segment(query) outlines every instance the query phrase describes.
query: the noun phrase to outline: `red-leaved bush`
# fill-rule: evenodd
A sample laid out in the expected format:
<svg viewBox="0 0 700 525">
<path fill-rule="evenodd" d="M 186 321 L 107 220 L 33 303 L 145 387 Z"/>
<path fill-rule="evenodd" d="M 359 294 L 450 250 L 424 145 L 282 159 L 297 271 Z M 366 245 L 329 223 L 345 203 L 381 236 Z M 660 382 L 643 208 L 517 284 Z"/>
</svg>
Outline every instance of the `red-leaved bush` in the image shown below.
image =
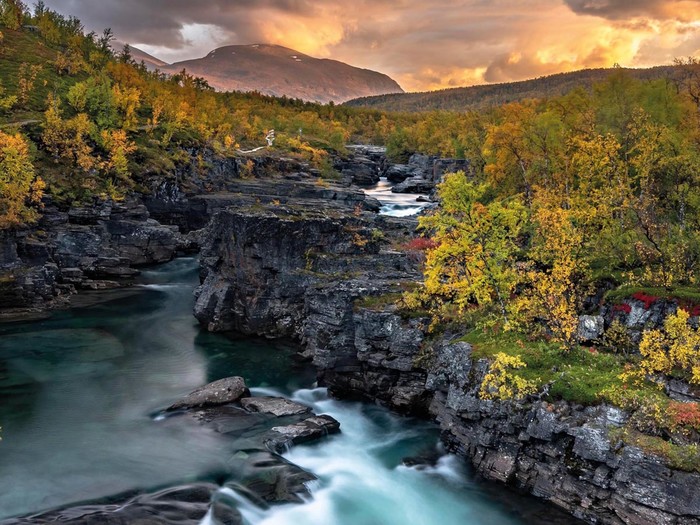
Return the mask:
<svg viewBox="0 0 700 525">
<path fill-rule="evenodd" d="M 423 237 L 419 237 L 413 239 L 404 245 L 404 249 L 411 251 L 427 251 L 435 248 L 439 245 L 435 241 L 429 238 Z"/>
<path fill-rule="evenodd" d="M 632 313 L 631 312 L 632 308 L 629 304 L 623 303 L 619 303 L 621 304 L 615 304 L 613 307 L 613 311 L 616 312 L 622 312 L 626 314 Z"/>
<path fill-rule="evenodd" d="M 695 305 L 687 303 L 683 303 L 679 305 L 680 308 L 688 313 L 690 317 L 695 317 L 700 316 L 700 305 Z"/>
<path fill-rule="evenodd" d="M 652 304 L 659 300 L 660 297 L 647 294 L 643 292 L 637 292 L 632 294 L 632 298 L 644 303 L 644 309 L 647 310 L 651 307 Z"/>
<path fill-rule="evenodd" d="M 671 428 L 686 427 L 690 427 L 696 429 L 700 429 L 700 403 L 694 402 L 679 402 L 671 401 L 668 405 L 667 414 Z"/>
</svg>

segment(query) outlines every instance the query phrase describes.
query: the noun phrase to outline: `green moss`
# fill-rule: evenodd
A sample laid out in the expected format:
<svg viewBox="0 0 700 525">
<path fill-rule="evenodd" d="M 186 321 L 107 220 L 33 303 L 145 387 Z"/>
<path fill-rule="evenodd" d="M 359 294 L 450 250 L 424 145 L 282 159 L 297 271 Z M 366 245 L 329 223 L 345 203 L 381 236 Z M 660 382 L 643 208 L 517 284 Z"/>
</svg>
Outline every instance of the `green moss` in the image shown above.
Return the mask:
<svg viewBox="0 0 700 525">
<path fill-rule="evenodd" d="M 530 341 L 523 337 L 512 333 L 489 334 L 481 330 L 475 330 L 460 339 L 472 345 L 475 358 L 493 358 L 497 353 L 502 352 L 512 356 L 520 356 L 526 364 L 525 368 L 516 373 L 525 379 L 536 381 L 542 386 L 550 384 L 549 395 L 550 399 L 563 399 L 571 402 L 589 405 L 600 402 L 602 390 L 622 383 L 618 376 L 624 371 L 625 360 L 619 356 L 598 352 L 594 350 L 580 347 L 566 353 L 562 352 L 559 345 L 542 341 Z"/>
<path fill-rule="evenodd" d="M 698 444 L 680 445 L 667 441 L 660 437 L 643 434 L 633 429 L 627 428 L 622 428 L 611 431 L 609 436 L 612 441 L 621 441 L 628 445 L 637 447 L 649 454 L 656 455 L 666 462 L 672 468 L 688 472 L 700 472 L 700 447 Z"/>
<path fill-rule="evenodd" d="M 355 310 L 366 309 L 377 311 L 381 311 L 392 305 L 396 305 L 401 301 L 402 293 L 397 292 L 387 293 L 387 294 L 372 296 L 365 296 L 356 300 L 355 305 Z"/>
</svg>

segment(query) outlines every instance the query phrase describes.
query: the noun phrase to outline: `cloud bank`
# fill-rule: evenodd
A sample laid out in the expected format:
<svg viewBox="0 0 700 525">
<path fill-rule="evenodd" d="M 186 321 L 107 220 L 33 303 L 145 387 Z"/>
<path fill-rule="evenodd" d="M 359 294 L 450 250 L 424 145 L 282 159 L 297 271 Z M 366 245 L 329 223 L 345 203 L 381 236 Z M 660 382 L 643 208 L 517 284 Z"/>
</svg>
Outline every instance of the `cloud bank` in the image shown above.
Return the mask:
<svg viewBox="0 0 700 525">
<path fill-rule="evenodd" d="M 101 0 L 46 0 L 47 5 L 63 13 L 77 15 L 91 31 L 111 27 L 120 40 L 127 41 L 167 61 L 175 61 L 202 56 L 215 47 L 227 44 L 267 43 L 284 45 L 310 55 L 332 58 L 387 73 L 409 90 L 425 90 L 491 82 L 506 82 L 588 67 L 608 67 L 616 63 L 632 67 L 639 67 L 670 63 L 674 57 L 700 54 L 700 0 L 355 0 L 351 2 L 322 0 Z"/>
</svg>

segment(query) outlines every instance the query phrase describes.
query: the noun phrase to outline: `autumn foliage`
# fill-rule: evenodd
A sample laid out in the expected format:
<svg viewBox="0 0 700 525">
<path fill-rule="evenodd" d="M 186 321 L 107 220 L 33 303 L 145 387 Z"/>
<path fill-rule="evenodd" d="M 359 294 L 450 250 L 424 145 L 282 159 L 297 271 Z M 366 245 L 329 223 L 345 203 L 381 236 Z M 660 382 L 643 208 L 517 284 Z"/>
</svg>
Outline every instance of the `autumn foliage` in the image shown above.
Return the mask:
<svg viewBox="0 0 700 525">
<path fill-rule="evenodd" d="M 669 374 L 675 371 L 687 374 L 689 379 L 693 383 L 700 384 L 700 332 L 688 324 L 689 314 L 680 308 L 676 314 L 668 317 L 665 322 L 663 330 L 652 330 L 645 332 L 639 347 L 642 358 L 639 373 L 645 376 L 657 374 Z"/>
<path fill-rule="evenodd" d="M 27 143 L 21 135 L 10 135 L 0 131 L 0 228 L 6 228 L 32 222 L 37 218 L 38 207 L 40 203 L 44 188 L 44 183 L 40 178 L 36 177 L 30 157 Z"/>
</svg>

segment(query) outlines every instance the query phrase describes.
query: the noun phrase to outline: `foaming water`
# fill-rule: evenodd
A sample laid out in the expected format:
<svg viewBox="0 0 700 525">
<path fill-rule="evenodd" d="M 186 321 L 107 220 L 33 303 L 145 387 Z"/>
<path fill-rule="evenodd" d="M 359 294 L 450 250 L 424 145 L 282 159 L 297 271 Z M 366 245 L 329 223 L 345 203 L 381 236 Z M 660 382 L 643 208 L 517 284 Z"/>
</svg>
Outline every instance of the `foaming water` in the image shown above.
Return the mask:
<svg viewBox="0 0 700 525">
<path fill-rule="evenodd" d="M 288 460 L 314 473 L 320 480 L 309 485 L 313 497 L 303 504 L 278 506 L 267 509 L 258 508 L 236 493 L 236 505 L 242 512 L 246 525 L 514 525 L 543 523 L 547 521 L 525 520 L 497 501 L 475 481 L 464 468 L 464 462 L 454 456 L 442 454 L 436 449 L 438 438 L 435 427 L 421 422 L 399 418 L 378 407 L 329 399 L 324 388 L 296 391 L 291 399 L 312 407 L 316 413 L 330 414 L 341 423 L 341 433 L 313 446 L 296 447 L 284 455 Z M 418 467 L 406 467 L 401 459 L 422 454 L 437 457 L 437 461 Z M 276 395 L 273 389 L 256 390 L 255 394 Z"/>
<path fill-rule="evenodd" d="M 403 217 L 415 215 L 425 208 L 430 203 L 420 202 L 416 199 L 426 196 L 418 194 L 406 194 L 392 193 L 391 189 L 393 185 L 385 178 L 381 178 L 380 182 L 376 186 L 364 190 L 366 194 L 379 200 L 382 206 L 379 214 L 398 217 Z"/>
</svg>

